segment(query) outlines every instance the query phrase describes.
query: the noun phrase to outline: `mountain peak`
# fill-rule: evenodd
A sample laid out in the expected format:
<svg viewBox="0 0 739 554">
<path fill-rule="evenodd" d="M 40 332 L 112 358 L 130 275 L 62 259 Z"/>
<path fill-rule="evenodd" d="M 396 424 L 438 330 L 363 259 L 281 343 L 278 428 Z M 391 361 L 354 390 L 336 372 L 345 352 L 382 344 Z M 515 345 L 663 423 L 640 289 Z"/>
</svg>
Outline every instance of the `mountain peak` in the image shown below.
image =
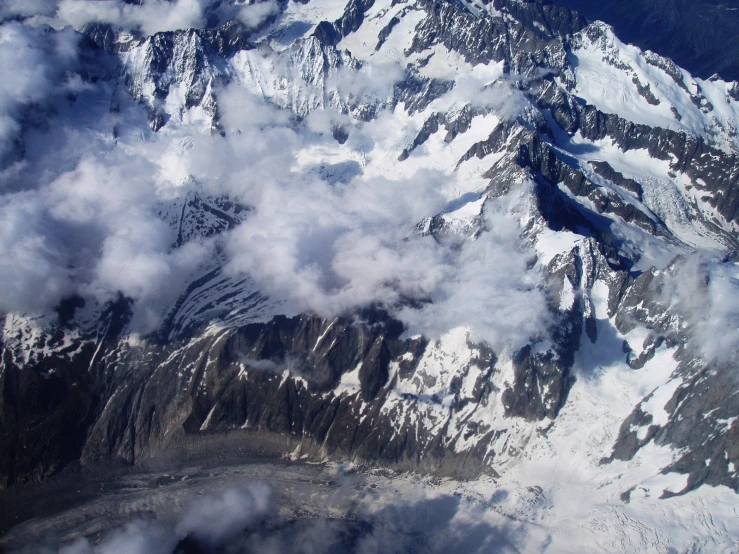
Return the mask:
<svg viewBox="0 0 739 554">
<path fill-rule="evenodd" d="M 667 58 L 621 41 L 612 28 L 550 2 L 506 0 L 490 2 L 325 0 L 276 3 L 207 2 L 130 4 L 82 21 L 63 4 L 43 44 L 31 20 L 19 22 L 28 43 L 23 60 L 40 61 L 50 39 L 76 45 L 69 70 L 45 71 L 27 85 L 47 94 L 26 96 L 0 90 L 15 158 L 2 168 L 5 260 L 0 306 L 5 322 L 2 334 L 0 476 L 5 487 L 41 480 L 77 463 L 89 469 L 115 461 L 136 467 L 175 452 L 298 458 L 449 478 L 462 488 L 488 482 L 511 497 L 480 497 L 481 507 L 546 533 L 555 552 L 572 548 L 571 520 L 601 519 L 575 538 L 584 544 L 690 549 L 695 533 L 708 538 L 718 527 L 683 528 L 652 516 L 669 508 L 688 514 L 709 502 L 731 506 L 739 486 L 736 415 L 737 268 L 731 253 L 739 249 L 739 84 L 695 77 Z M 622 539 L 623 520 L 648 530 Z M 730 545 L 735 521 L 715 539 Z M 61 25 L 72 15 L 77 34 Z"/>
</svg>

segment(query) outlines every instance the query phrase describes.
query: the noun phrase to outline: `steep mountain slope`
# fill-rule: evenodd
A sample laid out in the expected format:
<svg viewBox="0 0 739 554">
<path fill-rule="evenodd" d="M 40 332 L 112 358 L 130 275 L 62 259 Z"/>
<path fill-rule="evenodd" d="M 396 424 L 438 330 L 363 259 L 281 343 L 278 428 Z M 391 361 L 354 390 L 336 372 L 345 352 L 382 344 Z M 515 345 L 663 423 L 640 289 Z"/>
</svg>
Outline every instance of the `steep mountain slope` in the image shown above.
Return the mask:
<svg viewBox="0 0 739 554">
<path fill-rule="evenodd" d="M 688 2 L 683 0 L 647 0 L 590 2 L 586 0 L 558 0 L 559 4 L 577 10 L 590 19 L 601 20 L 613 25 L 621 38 L 645 49 L 655 50 L 669 57 L 696 75 L 707 78 L 716 73 L 727 79 L 739 79 L 739 52 L 731 45 L 739 29 L 739 3 L 734 0 L 705 0 Z"/>
<path fill-rule="evenodd" d="M 704 548 L 709 537 L 728 552 L 736 525 L 730 510 L 739 489 L 739 384 L 736 372 L 739 194 L 739 84 L 694 78 L 670 60 L 622 43 L 608 26 L 549 3 L 496 0 L 487 3 L 354 1 L 284 3 L 254 26 L 228 18 L 228 2 L 201 28 L 145 33 L 97 21 L 78 26 L 77 95 L 51 99 L 47 123 L 23 119 L 3 174 L 5 211 L 38 199 L 43 226 L 26 223 L 47 245 L 56 232 L 75 248 L 60 247 L 55 273 L 68 276 L 46 310 L 7 306 L 2 336 L 0 470 L 4 486 L 42 479 L 74 461 L 141 463 L 167 452 L 238 451 L 417 471 L 438 476 L 487 480 L 503 514 L 549 527 L 555 547 L 563 552 L 576 513 L 584 543 L 603 550 Z M 655 513 L 689 518 L 707 500 L 718 524 L 670 530 Z"/>
</svg>

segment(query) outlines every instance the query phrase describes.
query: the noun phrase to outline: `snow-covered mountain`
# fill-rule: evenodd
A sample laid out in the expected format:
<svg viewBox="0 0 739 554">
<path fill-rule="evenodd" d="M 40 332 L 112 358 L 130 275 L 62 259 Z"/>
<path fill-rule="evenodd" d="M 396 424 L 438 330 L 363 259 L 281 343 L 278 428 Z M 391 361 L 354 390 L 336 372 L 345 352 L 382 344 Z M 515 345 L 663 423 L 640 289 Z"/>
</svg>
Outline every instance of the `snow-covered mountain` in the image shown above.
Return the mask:
<svg viewBox="0 0 739 554">
<path fill-rule="evenodd" d="M 76 460 L 87 466 L 114 460 L 137 465 L 168 452 L 228 451 L 396 469 L 476 482 L 469 489 L 505 516 L 545 529 L 551 551 L 731 551 L 739 529 L 735 508 L 739 482 L 739 384 L 735 354 L 739 335 L 739 83 L 697 79 L 665 57 L 622 43 L 609 27 L 543 1 L 314 0 L 270 3 L 206 2 L 191 28 L 142 18 L 147 4 L 81 17 L 72 0 L 43 15 L 17 14 L 2 25 L 2 46 L 23 44 L 23 56 L 52 51 L 59 55 L 26 87 L 42 94 L 0 92 L 3 110 L 2 231 L 3 326 L 0 374 L 0 476 L 5 487 L 46 478 Z"/>
<path fill-rule="evenodd" d="M 607 1 L 595 3 L 584 0 L 561 0 L 560 4 L 576 10 L 588 18 L 602 20 L 614 26 L 619 37 L 646 49 L 655 50 L 669 57 L 682 67 L 703 78 L 716 74 L 731 79 L 737 79 L 739 75 L 738 51 L 731 46 L 739 28 L 739 4 L 734 0 L 676 0 L 669 2 L 658 0 Z"/>
</svg>

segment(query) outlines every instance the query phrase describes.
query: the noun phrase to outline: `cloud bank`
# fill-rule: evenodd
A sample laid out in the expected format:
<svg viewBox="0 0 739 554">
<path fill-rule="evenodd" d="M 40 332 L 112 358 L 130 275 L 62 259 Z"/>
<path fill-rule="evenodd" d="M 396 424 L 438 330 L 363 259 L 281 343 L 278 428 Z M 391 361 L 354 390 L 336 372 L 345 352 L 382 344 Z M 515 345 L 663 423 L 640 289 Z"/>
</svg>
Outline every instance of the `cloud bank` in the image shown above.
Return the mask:
<svg viewBox="0 0 739 554">
<path fill-rule="evenodd" d="M 91 23 L 104 23 L 128 31 L 137 31 L 147 36 L 162 32 L 204 27 L 210 20 L 224 21 L 236 18 L 249 28 L 256 28 L 271 16 L 279 13 L 280 7 L 275 0 L 248 2 L 241 0 L 223 3 L 215 0 L 144 0 L 140 2 L 128 2 L 121 0 L 6 0 L 0 7 L 0 23 L 4 20 L 28 18 L 60 28 L 68 25 L 78 30 Z"/>
<path fill-rule="evenodd" d="M 82 75 L 100 74 L 99 59 L 79 56 L 76 36 L 72 31 L 45 32 L 37 24 L 11 22 L 0 27 L 10 53 L 20 45 L 24 63 L 37 68 L 19 77 L 5 76 L 19 86 L 0 89 L 1 115 L 10 121 L 6 135 L 22 145 L 23 158 L 5 164 L 0 175 L 5 192 L 0 199 L 2 245 L 0 249 L 0 278 L 9 285 L 0 292 L 0 312 L 47 312 L 66 296 L 78 295 L 102 305 L 122 294 L 135 301 L 134 331 L 153 332 L 191 278 L 217 261 L 231 276 L 249 275 L 265 295 L 283 301 L 282 310 L 290 315 L 308 310 L 330 318 L 375 303 L 388 307 L 409 326 L 409 332 L 437 335 L 461 324 L 470 327 L 473 337 L 501 347 L 525 343 L 544 328 L 545 303 L 529 265 L 532 252 L 520 237 L 524 195 L 487 201 L 484 231 L 478 238 L 453 245 L 420 235 L 415 227 L 425 218 L 443 212 L 464 185 L 452 167 L 420 167 L 412 171 L 385 171 L 398 156 L 388 138 L 399 132 L 397 115 L 383 108 L 372 121 L 361 122 L 333 109 L 318 109 L 302 121 L 245 87 L 238 79 L 216 90 L 222 134 L 212 134 L 196 120 L 169 125 L 155 134 L 148 126 L 146 110 L 116 88 L 116 74 L 92 81 Z M 228 198 L 250 208 L 246 220 L 221 235 L 196 237 L 178 246 L 179 220 L 162 214 L 175 214 L 192 193 L 204 198 Z M 168 6 L 155 2 L 139 6 L 113 2 L 96 2 L 83 19 L 126 21 L 131 26 L 152 19 L 165 26 L 196 25 L 205 4 L 181 1 Z M 386 103 L 405 71 L 396 64 L 373 66 L 344 67 L 330 83 L 347 100 Z M 59 4 L 58 16 L 83 25 L 82 2 L 67 0 Z M 65 70 L 39 63 L 50 46 Z M 29 106 L 42 120 L 34 125 L 15 116 Z M 340 145 L 332 134 L 338 124 L 347 130 L 348 140 Z M 422 310 L 408 308 L 409 303 L 426 306 Z M 166 17 L 152 13 L 170 9 Z"/>
</svg>

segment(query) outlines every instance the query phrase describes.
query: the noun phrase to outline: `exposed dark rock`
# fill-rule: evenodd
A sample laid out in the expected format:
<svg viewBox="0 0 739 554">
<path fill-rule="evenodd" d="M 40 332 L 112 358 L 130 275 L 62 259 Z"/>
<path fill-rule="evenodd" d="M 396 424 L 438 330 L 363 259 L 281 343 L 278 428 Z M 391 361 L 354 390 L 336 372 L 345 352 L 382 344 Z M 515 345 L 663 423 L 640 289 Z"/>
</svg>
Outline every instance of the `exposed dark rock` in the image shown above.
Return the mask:
<svg viewBox="0 0 739 554">
<path fill-rule="evenodd" d="M 323 44 L 327 46 L 334 46 L 340 42 L 343 37 L 338 32 L 333 24 L 326 21 L 321 21 L 316 27 L 313 32 L 313 36 L 319 40 Z"/>
<path fill-rule="evenodd" d="M 399 159 L 403 161 L 408 158 L 409 154 L 419 146 L 426 142 L 430 136 L 437 132 L 440 124 L 444 124 L 445 118 L 443 114 L 435 113 L 424 122 L 424 124 L 412 143 L 408 148 L 404 150 Z"/>
<path fill-rule="evenodd" d="M 738 486 L 728 463 L 739 465 L 739 426 L 732 422 L 739 409 L 732 369 L 701 362 L 689 342 L 689 325 L 678 318 L 665 298 L 665 276 L 658 271 L 630 272 L 635 261 L 625 255 L 613 221 L 629 223 L 658 237 L 675 240 L 659 217 L 633 202 L 643 200 L 645 186 L 602 161 L 581 162 L 567 153 L 567 139 L 577 133 L 588 142 L 609 139 L 624 152 L 640 149 L 685 175 L 728 222 L 739 222 L 739 158 L 686 133 L 640 125 L 601 111 L 574 96 L 568 54 L 573 34 L 585 29 L 585 21 L 575 13 L 545 1 L 493 0 L 493 6 L 508 16 L 474 15 L 458 2 L 420 0 L 428 15 L 417 25 L 408 53 L 418 54 L 386 103 L 349 99 L 340 108 L 363 122 L 372 119 L 381 108 L 402 106 L 413 116 L 455 87 L 453 81 L 423 77 L 418 71 L 432 59 L 428 49 L 441 44 L 463 56 L 471 64 L 501 62 L 514 90 L 528 103 L 520 118 L 503 122 L 461 156 L 457 165 L 499 154 L 484 175 L 490 182 L 485 194 L 501 196 L 523 183 L 531 187 L 532 219 L 525 233 L 537 226 L 577 233 L 583 239 L 569 252 L 556 256 L 547 268 L 548 306 L 552 319 L 546 339 L 537 336 L 513 355 L 513 382 L 494 386 L 497 357 L 487 345 L 476 345 L 473 363 L 479 371 L 470 394 L 463 395 L 464 381 L 458 375 L 448 385 L 451 402 L 443 405 L 438 395 L 394 391 L 397 380 L 411 377 L 431 345 L 423 338 L 405 339 L 403 326 L 380 308 L 326 320 L 310 313 L 244 325 L 208 327 L 236 292 L 225 288 L 203 303 L 198 290 L 225 282 L 222 267 L 193 279 L 170 308 L 157 332 L 136 345 L 129 344 L 124 328 L 131 315 L 130 303 L 121 297 L 96 322 L 102 333 L 85 331 L 66 347 L 62 339 L 83 304 L 73 297 L 58 305 L 58 325 L 44 332 L 30 350 L 53 352 L 28 361 L 4 343 L 0 385 L 0 474 L 2 485 L 38 480 L 75 461 L 89 463 L 115 459 L 131 465 L 179 448 L 238 444 L 242 452 L 282 456 L 297 453 L 313 459 L 335 459 L 471 478 L 487 470 L 494 454 L 486 448 L 504 433 L 480 422 L 461 423 L 455 437 L 476 438 L 464 451 L 455 450 L 448 422 L 410 421 L 429 405 L 450 417 L 471 404 L 485 406 L 497 393 L 508 417 L 536 421 L 557 418 L 574 382 L 573 365 L 581 342 L 598 344 L 606 327 L 596 316 L 592 289 L 597 280 L 608 285 L 608 317 L 614 321 L 624 348 L 613 354 L 639 372 L 664 348 L 678 348 L 678 375 L 683 381 L 665 407 L 670 421 L 658 426 L 641 401 L 623 423 L 609 459 L 629 460 L 649 442 L 681 448 L 681 456 L 668 470 L 690 474 L 687 490 L 705 483 Z M 133 75 L 120 68 L 126 88 L 145 108 L 154 132 L 169 122 L 163 104 L 174 85 L 185 85 L 185 109 L 200 106 L 213 120 L 213 131 L 220 132 L 215 88 L 228 82 L 228 74 L 206 71 L 241 50 L 255 48 L 244 25 L 232 21 L 213 28 L 168 32 L 121 43 L 112 27 L 95 23 L 84 30 L 81 49 L 92 59 L 140 47 L 147 50 L 143 79 L 153 88 L 153 101 Z M 235 227 L 250 210 L 226 198 L 207 198 L 191 193 L 168 222 L 178 231 L 174 249 L 195 238 L 217 235 Z M 373 0 L 352 0 L 337 21 L 318 23 L 307 43 L 327 76 L 330 55 L 356 69 L 360 65 L 334 47 L 361 26 Z M 470 103 L 454 114 L 432 113 L 399 158 L 404 159 L 443 128 L 448 143 L 469 130 L 474 117 L 488 112 Z M 424 219 L 416 229 L 440 242 L 475 238 L 484 230 L 483 213 L 460 232 L 440 214 Z M 666 58 L 647 53 L 647 62 L 666 71 L 702 111 L 714 109 L 700 91 L 689 91 L 678 68 Z M 622 338 L 638 324 L 650 332 L 643 344 L 635 346 Z M 377 50 L 396 29 L 402 14 L 391 19 L 378 36 Z M 639 93 L 653 106 L 659 103 L 651 88 L 633 77 Z M 331 135 L 342 145 L 350 138 L 346 128 L 335 125 Z M 247 310 L 266 300 L 257 290 L 249 297 Z M 594 25 L 584 31 L 595 39 L 606 30 Z M 739 98 L 736 82 L 727 94 Z"/>
<path fill-rule="evenodd" d="M 393 17 L 389 22 L 380 32 L 378 36 L 378 41 L 374 51 L 380 50 L 380 49 L 387 39 L 394 28 L 401 20 L 397 17 Z"/>
<path fill-rule="evenodd" d="M 395 91 L 394 98 L 395 104 L 403 102 L 407 112 L 411 115 L 426 108 L 432 101 L 440 97 L 453 88 L 455 82 L 436 79 L 429 79 L 411 74 L 406 77 L 406 79 L 395 85 Z"/>
<path fill-rule="evenodd" d="M 332 128 L 332 135 L 335 140 L 340 144 L 344 144 L 348 140 L 349 136 L 348 132 L 341 126 L 336 126 Z"/>
<path fill-rule="evenodd" d="M 340 18 L 333 22 L 320 22 L 316 27 L 313 34 L 321 43 L 327 46 L 334 46 L 340 42 L 342 38 L 358 30 L 364 20 L 364 14 L 374 5 L 374 0 L 350 0 Z"/>
<path fill-rule="evenodd" d="M 650 104 L 656 106 L 660 104 L 659 99 L 652 93 L 651 89 L 650 84 L 644 85 L 635 75 L 632 80 L 636 86 L 639 94 Z"/>
<path fill-rule="evenodd" d="M 3 349 L 0 378 L 0 486 L 6 487 L 12 484 L 39 481 L 80 458 L 89 427 L 93 424 L 99 409 L 107 365 L 100 355 L 100 351 L 92 341 L 80 339 L 62 348 L 64 333 L 57 329 L 49 335 L 40 337 L 41 343 L 34 345 L 35 349 L 48 349 L 55 354 L 24 361 L 21 352 L 15 352 L 7 347 Z M 107 326 L 107 333 L 100 338 L 100 348 L 114 349 L 120 332 L 130 316 L 130 302 L 122 298 L 110 305 L 102 315 L 102 322 Z"/>
<path fill-rule="evenodd" d="M 82 29 L 83 38 L 80 45 L 83 48 L 87 48 L 106 51 L 115 51 L 117 39 L 117 34 L 114 30 L 111 25 L 100 23 L 90 23 Z"/>
<path fill-rule="evenodd" d="M 591 161 L 589 164 L 597 174 L 617 185 L 633 193 L 640 201 L 642 200 L 643 190 L 641 185 L 636 181 L 630 178 L 628 178 L 613 169 L 608 162 L 600 161 Z"/>
<path fill-rule="evenodd" d="M 544 354 L 533 354 L 531 346 L 526 346 L 517 353 L 513 360 L 515 379 L 512 387 L 503 391 L 502 400 L 507 415 L 533 420 L 540 420 L 547 417 L 554 418 L 565 401 L 569 390 L 574 380 L 567 371 L 567 366 L 563 367 L 557 354 L 551 351 Z"/>
<path fill-rule="evenodd" d="M 739 101 L 739 81 L 735 81 L 732 85 L 728 92 L 729 96 L 735 101 Z"/>
<path fill-rule="evenodd" d="M 613 192 L 596 186 L 577 168 L 571 166 L 558 155 L 556 150 L 546 143 L 536 134 L 531 134 L 528 142 L 520 145 L 518 163 L 523 167 L 528 167 L 542 178 L 553 184 L 561 184 L 566 187 L 576 196 L 587 197 L 594 205 L 598 213 L 612 213 L 619 216 L 625 221 L 635 224 L 653 234 L 667 234 L 663 224 L 656 216 L 650 217 L 645 212 L 626 202 Z"/>
</svg>

